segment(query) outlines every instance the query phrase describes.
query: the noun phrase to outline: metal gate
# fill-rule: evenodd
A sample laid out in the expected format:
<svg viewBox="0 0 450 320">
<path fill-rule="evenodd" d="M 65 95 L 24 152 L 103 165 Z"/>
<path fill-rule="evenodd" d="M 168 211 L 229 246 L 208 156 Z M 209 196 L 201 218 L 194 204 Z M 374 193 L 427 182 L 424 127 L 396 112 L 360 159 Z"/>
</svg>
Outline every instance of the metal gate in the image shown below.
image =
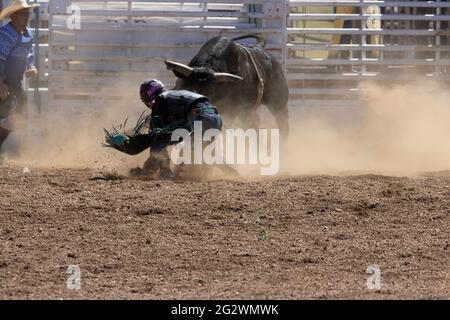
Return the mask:
<svg viewBox="0 0 450 320">
<path fill-rule="evenodd" d="M 105 1 L 81 0 L 51 0 L 50 5 L 49 99 L 49 108 L 99 109 L 112 102 L 126 106 L 138 101 L 137 89 L 142 80 L 149 77 L 159 78 L 170 85 L 174 84 L 174 75 L 165 69 L 164 59 L 172 59 L 187 63 L 205 41 L 217 35 L 221 32 L 230 37 L 256 32 L 263 33 L 268 41 L 268 49 L 283 61 L 286 54 L 285 40 L 287 8 L 282 0 L 218 0 L 181 2 L 172 0 L 156 1 L 113 0 Z"/>
<path fill-rule="evenodd" d="M 287 34 L 287 71 L 290 82 L 292 104 L 306 106 L 346 106 L 358 103 L 365 92 L 360 85 L 367 82 L 388 86 L 404 82 L 435 80 L 443 83 L 449 81 L 450 61 L 450 50 L 448 22 L 450 21 L 450 3 L 443 1 L 360 1 L 305 0 L 303 1 L 289 1 L 290 10 Z"/>
<path fill-rule="evenodd" d="M 88 0 L 51 0 L 50 5 L 49 95 L 48 107 L 67 108 L 98 107 L 111 102 L 128 104 L 136 99 L 136 88 L 145 77 L 158 77 L 173 84 L 174 76 L 165 70 L 163 59 L 175 59 L 187 63 L 203 42 L 225 30 L 225 35 L 234 36 L 254 32 L 264 33 L 268 40 L 268 47 L 285 66 L 291 93 L 290 106 L 345 106 L 358 104 L 364 92 L 360 84 L 371 83 L 389 86 L 407 81 L 419 81 L 434 80 L 445 83 L 449 80 L 450 50 L 448 25 L 450 18 L 450 3 L 443 1 L 421 1 L 305 0 L 301 1 L 285 0 L 198 0 L 191 2 L 167 0 L 152 1 L 112 0 L 108 1 Z M 81 12 L 81 26 L 77 29 L 74 17 L 77 7 Z"/>
</svg>

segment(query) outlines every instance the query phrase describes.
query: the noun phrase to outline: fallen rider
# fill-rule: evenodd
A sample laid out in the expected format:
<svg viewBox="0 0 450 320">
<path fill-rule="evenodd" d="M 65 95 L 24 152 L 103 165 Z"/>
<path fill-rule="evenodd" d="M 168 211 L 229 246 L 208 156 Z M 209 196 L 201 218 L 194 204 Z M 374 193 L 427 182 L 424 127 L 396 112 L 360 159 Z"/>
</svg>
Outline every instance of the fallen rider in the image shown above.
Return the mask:
<svg viewBox="0 0 450 320">
<path fill-rule="evenodd" d="M 214 129 L 221 130 L 223 125 L 221 117 L 215 106 L 209 103 L 208 98 L 193 92 L 182 90 L 166 90 L 164 84 L 160 81 L 156 79 L 150 79 L 141 84 L 140 91 L 140 96 L 142 101 L 151 111 L 151 115 L 139 119 L 137 124 L 133 131 L 129 133 L 120 133 L 116 130 L 111 133 L 106 130 L 106 141 L 108 145 L 120 151 L 130 155 L 136 155 L 149 148 L 151 152 L 150 157 L 144 165 L 144 171 L 149 174 L 157 173 L 161 178 L 171 178 L 174 176 L 170 166 L 170 159 L 168 154 L 167 147 L 171 145 L 180 143 L 181 141 L 172 141 L 172 133 L 178 129 L 184 129 L 192 134 L 194 127 L 194 122 L 201 121 L 202 125 L 202 133 L 209 129 Z M 143 127 L 149 127 L 148 133 L 141 133 Z"/>
</svg>

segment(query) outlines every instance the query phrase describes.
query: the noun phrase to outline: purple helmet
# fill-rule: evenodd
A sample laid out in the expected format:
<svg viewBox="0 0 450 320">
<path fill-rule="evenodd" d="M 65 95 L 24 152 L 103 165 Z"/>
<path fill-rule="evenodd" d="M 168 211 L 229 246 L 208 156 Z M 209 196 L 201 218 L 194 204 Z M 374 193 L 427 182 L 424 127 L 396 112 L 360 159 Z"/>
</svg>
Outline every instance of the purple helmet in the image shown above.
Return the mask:
<svg viewBox="0 0 450 320">
<path fill-rule="evenodd" d="M 164 84 L 160 81 L 156 79 L 150 79 L 145 81 L 141 84 L 140 91 L 140 96 L 143 103 L 150 108 L 154 107 L 153 106 L 154 101 L 157 95 L 161 93 L 165 88 Z"/>
</svg>

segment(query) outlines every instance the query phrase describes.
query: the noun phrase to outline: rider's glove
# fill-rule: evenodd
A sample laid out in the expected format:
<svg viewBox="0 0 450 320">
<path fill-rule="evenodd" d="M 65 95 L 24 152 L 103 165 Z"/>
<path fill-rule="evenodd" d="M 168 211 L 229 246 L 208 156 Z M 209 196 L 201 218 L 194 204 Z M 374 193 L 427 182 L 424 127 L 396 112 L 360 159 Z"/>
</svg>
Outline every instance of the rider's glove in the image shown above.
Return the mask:
<svg viewBox="0 0 450 320">
<path fill-rule="evenodd" d="M 114 133 L 116 134 L 108 135 L 106 137 L 106 142 L 110 145 L 114 147 L 123 147 L 125 144 L 125 142 L 129 141 L 129 137 L 127 135 L 118 133 Z"/>
</svg>

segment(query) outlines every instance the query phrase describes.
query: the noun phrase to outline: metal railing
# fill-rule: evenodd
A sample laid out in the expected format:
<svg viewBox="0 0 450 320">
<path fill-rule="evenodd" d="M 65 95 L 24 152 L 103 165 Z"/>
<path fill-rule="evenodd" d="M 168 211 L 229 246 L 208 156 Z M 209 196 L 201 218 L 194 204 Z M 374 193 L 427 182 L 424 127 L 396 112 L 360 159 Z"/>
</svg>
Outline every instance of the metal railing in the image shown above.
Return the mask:
<svg viewBox="0 0 450 320">
<path fill-rule="evenodd" d="M 188 3 L 170 0 L 150 1 L 139 1 L 51 0 L 49 72 L 50 101 L 59 106 L 63 100 L 69 104 L 91 106 L 102 104 L 106 95 L 109 99 L 129 101 L 129 96 L 122 90 L 111 90 L 120 86 L 120 79 L 131 86 L 137 86 L 142 79 L 151 75 L 173 84 L 174 76 L 165 70 L 163 59 L 172 59 L 188 62 L 203 43 L 223 30 L 230 36 L 253 32 L 264 33 L 268 39 L 268 49 L 278 57 L 285 67 L 291 91 L 290 106 L 336 106 L 357 103 L 363 93 L 360 85 L 367 82 L 389 86 L 407 81 L 419 81 L 432 80 L 444 82 L 450 81 L 450 45 L 449 40 L 450 3 L 443 1 L 355 1 L 307 0 L 300 1 L 274 0 L 199 0 Z M 71 3 L 81 7 L 82 25 L 80 30 L 68 30 L 66 23 L 68 17 L 67 8 Z"/>
<path fill-rule="evenodd" d="M 296 105 L 347 105 L 359 100 L 362 92 L 360 86 L 361 82 L 369 82 L 389 86 L 407 81 L 423 81 L 429 79 L 446 82 L 450 80 L 448 73 L 450 65 L 450 49 L 448 24 L 450 20 L 450 3 L 443 1 L 356 1 L 303 0 L 305 1 L 289 1 L 290 11 L 288 23 L 288 39 L 287 70 L 291 88 L 291 104 Z"/>
<path fill-rule="evenodd" d="M 211 1 L 199 0 L 184 2 L 171 0 L 157 1 L 146 1 L 118 0 L 104 1 L 82 0 L 78 1 L 52 0 L 51 5 L 50 46 L 50 103 L 56 107 L 63 105 L 77 108 L 81 106 L 98 108 L 110 101 L 127 104 L 133 101 L 137 102 L 136 89 L 143 79 L 156 76 L 172 86 L 175 80 L 173 74 L 167 70 L 163 62 L 166 58 L 188 63 L 203 43 L 222 32 L 226 35 L 232 37 L 248 33 L 259 32 L 265 34 L 268 41 L 268 49 L 283 62 L 286 53 L 284 43 L 286 20 L 285 5 L 278 0 L 217 0 Z M 68 28 L 67 20 L 71 13 L 66 10 L 69 5 L 76 5 L 79 9 L 81 20 L 80 28 Z"/>
</svg>

